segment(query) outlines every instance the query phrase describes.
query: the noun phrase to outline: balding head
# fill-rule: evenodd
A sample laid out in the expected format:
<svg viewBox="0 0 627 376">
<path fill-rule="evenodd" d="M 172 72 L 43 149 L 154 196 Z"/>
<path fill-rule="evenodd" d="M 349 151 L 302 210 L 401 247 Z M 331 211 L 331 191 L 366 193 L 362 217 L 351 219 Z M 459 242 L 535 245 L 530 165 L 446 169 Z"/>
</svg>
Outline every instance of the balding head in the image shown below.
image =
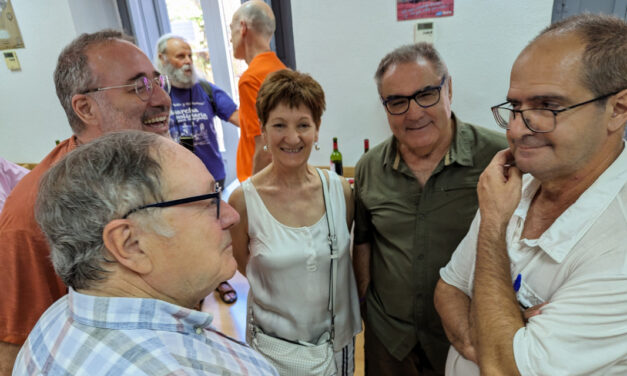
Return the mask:
<svg viewBox="0 0 627 376">
<path fill-rule="evenodd" d="M 558 40 L 573 35 L 577 37 L 582 41 L 584 48 L 581 58 L 580 82 L 590 90 L 596 96 L 619 91 L 627 88 L 627 23 L 619 18 L 612 16 L 585 13 L 573 16 L 551 25 L 545 29 L 530 43 L 526 49 L 533 47 L 539 41 L 549 39 Z"/>
<path fill-rule="evenodd" d="M 244 21 L 250 30 L 264 37 L 271 38 L 275 31 L 276 27 L 275 17 L 270 7 L 265 2 L 258 0 L 250 0 L 243 4 L 236 12 L 233 19 L 235 21 Z"/>
</svg>

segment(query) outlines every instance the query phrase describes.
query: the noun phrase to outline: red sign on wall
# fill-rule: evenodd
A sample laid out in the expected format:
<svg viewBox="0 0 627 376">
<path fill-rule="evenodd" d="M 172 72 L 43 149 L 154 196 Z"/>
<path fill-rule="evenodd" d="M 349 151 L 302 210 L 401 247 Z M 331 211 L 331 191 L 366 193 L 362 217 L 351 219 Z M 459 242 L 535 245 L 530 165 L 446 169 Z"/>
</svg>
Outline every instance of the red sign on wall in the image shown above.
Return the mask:
<svg viewBox="0 0 627 376">
<path fill-rule="evenodd" d="M 397 0 L 397 20 L 401 21 L 404 20 L 439 17 L 452 16 L 454 9 L 454 0 Z"/>
</svg>

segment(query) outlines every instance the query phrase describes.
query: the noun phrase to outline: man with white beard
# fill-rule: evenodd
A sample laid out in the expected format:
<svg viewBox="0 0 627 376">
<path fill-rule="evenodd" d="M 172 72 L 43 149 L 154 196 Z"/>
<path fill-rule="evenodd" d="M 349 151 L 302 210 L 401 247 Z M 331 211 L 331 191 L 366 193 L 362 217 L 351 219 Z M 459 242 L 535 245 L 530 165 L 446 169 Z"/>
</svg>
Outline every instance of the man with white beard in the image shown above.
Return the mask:
<svg viewBox="0 0 627 376">
<path fill-rule="evenodd" d="M 159 71 L 168 76 L 171 83 L 170 95 L 172 102 L 169 125 L 170 134 L 173 140 L 185 146 L 200 158 L 219 185 L 223 188 L 226 174 L 218 144 L 213 120 L 216 116 L 239 127 L 239 112 L 237 106 L 228 94 L 213 84 L 198 78 L 193 65 L 192 51 L 190 46 L 182 37 L 172 34 L 164 34 L 157 42 L 157 53 L 156 64 Z M 223 282 L 216 289 L 225 303 L 234 303 L 237 298 L 236 292 L 227 282 Z"/>
</svg>

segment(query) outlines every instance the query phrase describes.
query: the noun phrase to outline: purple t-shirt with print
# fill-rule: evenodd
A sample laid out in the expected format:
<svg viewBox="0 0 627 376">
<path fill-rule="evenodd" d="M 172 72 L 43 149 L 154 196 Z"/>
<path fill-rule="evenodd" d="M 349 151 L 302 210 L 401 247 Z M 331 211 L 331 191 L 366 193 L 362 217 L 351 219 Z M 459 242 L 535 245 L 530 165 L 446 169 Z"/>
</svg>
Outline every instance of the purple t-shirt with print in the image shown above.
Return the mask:
<svg viewBox="0 0 627 376">
<path fill-rule="evenodd" d="M 179 143 L 180 136 L 192 136 L 194 143 L 194 153 L 201 159 L 216 181 L 224 179 L 226 174 L 218 144 L 213 119 L 216 115 L 226 122 L 237 108 L 231 97 L 218 87 L 210 83 L 218 114 L 214 114 L 209 98 L 198 82 L 190 89 L 184 89 L 172 87 L 170 93 L 172 103 L 169 126 L 172 139 Z"/>
</svg>

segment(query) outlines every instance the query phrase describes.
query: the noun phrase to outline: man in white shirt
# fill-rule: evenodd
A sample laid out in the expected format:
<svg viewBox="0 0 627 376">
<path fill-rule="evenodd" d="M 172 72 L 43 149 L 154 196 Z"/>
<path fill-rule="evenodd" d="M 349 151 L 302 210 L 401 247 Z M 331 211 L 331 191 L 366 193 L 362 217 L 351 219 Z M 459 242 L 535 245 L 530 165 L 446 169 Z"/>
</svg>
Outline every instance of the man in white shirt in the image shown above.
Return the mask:
<svg viewBox="0 0 627 376">
<path fill-rule="evenodd" d="M 479 211 L 467 235 L 457 249 L 448 265 L 441 270 L 434 300 L 452 345 L 447 362 L 447 375 L 487 374 L 524 375 L 627 374 L 627 155 L 623 138 L 627 116 L 627 24 L 618 18 L 583 14 L 549 26 L 520 53 L 512 69 L 507 102 L 492 108 L 497 123 L 506 129 L 510 148 L 497 154 L 481 176 L 478 187 Z"/>
</svg>

